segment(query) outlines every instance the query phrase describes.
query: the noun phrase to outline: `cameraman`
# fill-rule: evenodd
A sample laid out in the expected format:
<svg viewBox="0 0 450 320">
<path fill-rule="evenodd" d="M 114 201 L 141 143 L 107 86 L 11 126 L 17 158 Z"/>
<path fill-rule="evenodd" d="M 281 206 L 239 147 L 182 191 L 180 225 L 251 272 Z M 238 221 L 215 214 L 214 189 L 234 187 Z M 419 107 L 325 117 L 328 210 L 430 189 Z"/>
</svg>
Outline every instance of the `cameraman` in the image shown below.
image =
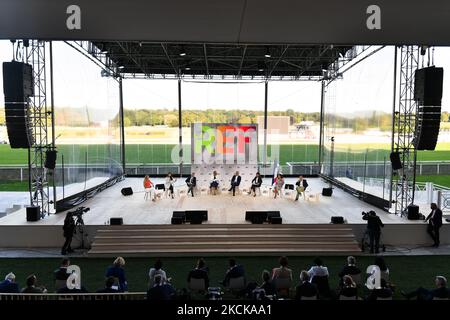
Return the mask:
<svg viewBox="0 0 450 320">
<path fill-rule="evenodd" d="M 65 218 L 63 228 L 63 235 L 66 239 L 61 251 L 61 254 L 64 255 L 74 252 L 75 251 L 71 248 L 71 244 L 73 236 L 75 229 L 75 223 L 72 214 L 72 212 L 68 212 Z"/>
<path fill-rule="evenodd" d="M 370 253 L 374 253 L 374 246 L 375 248 L 375 253 L 379 253 L 379 243 L 381 232 L 381 228 L 385 226 L 384 225 L 381 220 L 376 214 L 374 211 L 370 211 L 366 213 L 363 212 L 363 220 L 367 220 L 367 232 L 369 236 L 370 242 Z"/>
</svg>

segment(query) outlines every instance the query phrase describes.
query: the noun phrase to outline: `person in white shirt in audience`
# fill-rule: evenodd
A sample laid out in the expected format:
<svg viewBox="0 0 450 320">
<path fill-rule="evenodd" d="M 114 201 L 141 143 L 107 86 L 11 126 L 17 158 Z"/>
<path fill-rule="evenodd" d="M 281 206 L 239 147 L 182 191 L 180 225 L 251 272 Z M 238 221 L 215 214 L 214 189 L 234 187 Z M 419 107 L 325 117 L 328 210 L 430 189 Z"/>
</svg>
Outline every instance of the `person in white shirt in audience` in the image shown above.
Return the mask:
<svg viewBox="0 0 450 320">
<path fill-rule="evenodd" d="M 308 270 L 308 274 L 310 278 L 310 281 L 312 281 L 315 276 L 329 276 L 329 273 L 327 267 L 323 266 L 323 263 L 321 259 L 320 258 L 316 258 L 315 260 L 314 258 L 314 265 Z"/>
</svg>

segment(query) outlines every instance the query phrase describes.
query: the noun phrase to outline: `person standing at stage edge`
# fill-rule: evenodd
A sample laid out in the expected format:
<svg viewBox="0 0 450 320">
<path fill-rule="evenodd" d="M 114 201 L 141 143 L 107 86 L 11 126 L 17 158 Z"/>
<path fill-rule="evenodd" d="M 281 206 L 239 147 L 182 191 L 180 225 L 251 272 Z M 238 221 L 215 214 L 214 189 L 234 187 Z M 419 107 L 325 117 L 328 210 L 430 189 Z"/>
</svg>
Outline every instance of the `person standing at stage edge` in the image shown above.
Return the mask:
<svg viewBox="0 0 450 320">
<path fill-rule="evenodd" d="M 366 214 L 363 217 L 364 220 L 367 220 L 367 231 L 369 235 L 370 243 L 370 253 L 374 253 L 374 246 L 375 248 L 375 253 L 379 253 L 379 243 L 381 232 L 381 228 L 385 226 L 384 225 L 381 220 L 376 214 L 374 211 L 371 211 Z"/>
<path fill-rule="evenodd" d="M 427 233 L 430 235 L 434 242 L 433 247 L 439 247 L 440 242 L 439 235 L 439 230 L 442 225 L 442 211 L 437 207 L 436 203 L 432 203 L 430 207 L 432 211 L 431 212 L 425 220 L 426 223 L 428 221 Z"/>
</svg>

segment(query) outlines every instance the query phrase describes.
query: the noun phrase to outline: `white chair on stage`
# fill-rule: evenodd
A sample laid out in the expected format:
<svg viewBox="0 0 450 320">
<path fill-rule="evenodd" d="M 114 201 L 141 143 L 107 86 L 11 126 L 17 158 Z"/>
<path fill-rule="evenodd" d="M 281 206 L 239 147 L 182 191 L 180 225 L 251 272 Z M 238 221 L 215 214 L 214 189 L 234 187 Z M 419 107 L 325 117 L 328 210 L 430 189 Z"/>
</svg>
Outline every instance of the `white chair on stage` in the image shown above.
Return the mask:
<svg viewBox="0 0 450 320">
<path fill-rule="evenodd" d="M 144 193 L 144 200 L 147 200 L 152 199 L 152 193 L 154 192 L 154 188 L 145 188 Z"/>
</svg>

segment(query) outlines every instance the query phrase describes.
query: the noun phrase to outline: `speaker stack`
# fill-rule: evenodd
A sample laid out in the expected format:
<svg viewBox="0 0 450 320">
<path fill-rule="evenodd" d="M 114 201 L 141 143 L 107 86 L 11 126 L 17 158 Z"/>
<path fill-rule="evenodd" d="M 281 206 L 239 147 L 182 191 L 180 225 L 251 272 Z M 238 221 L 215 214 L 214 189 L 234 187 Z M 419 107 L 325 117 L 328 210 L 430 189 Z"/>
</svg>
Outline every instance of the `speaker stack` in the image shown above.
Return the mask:
<svg viewBox="0 0 450 320">
<path fill-rule="evenodd" d="M 40 206 L 27 206 L 26 209 L 26 213 L 27 221 L 32 222 L 39 221 L 41 217 L 40 214 Z"/>
<path fill-rule="evenodd" d="M 31 65 L 20 62 L 14 61 L 12 62 L 3 62 L 3 88 L 5 99 L 5 111 L 7 132 L 11 148 L 29 148 L 34 144 L 34 140 L 28 100 L 30 96 L 34 96 L 34 89 L 32 69 Z"/>
<path fill-rule="evenodd" d="M 400 157 L 400 153 L 398 152 L 393 152 L 390 154 L 390 158 L 392 169 L 394 170 L 398 170 L 402 168 L 402 163 Z"/>
<path fill-rule="evenodd" d="M 418 107 L 418 111 L 416 115 L 415 136 L 413 141 L 414 145 L 417 150 L 434 150 L 438 139 L 441 115 L 441 104 L 443 88 L 443 68 L 436 68 L 435 66 L 416 70 L 415 74 L 414 99 L 417 103 Z"/>
</svg>

